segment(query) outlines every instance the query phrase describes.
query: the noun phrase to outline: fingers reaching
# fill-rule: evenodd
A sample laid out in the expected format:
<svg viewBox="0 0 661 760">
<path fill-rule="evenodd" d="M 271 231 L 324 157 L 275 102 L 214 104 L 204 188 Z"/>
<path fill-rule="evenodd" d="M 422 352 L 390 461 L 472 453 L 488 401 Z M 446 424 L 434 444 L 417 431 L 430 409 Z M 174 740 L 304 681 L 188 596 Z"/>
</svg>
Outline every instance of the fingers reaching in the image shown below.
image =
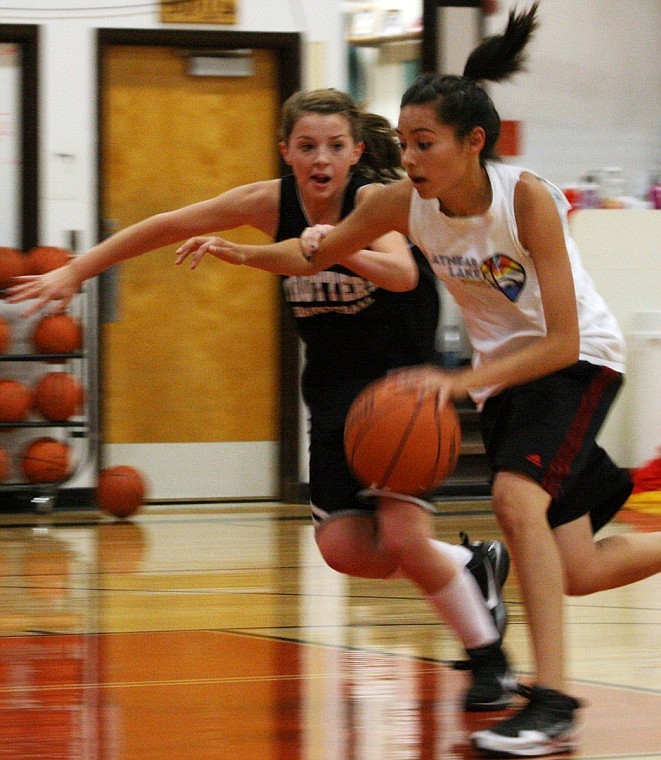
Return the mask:
<svg viewBox="0 0 661 760">
<path fill-rule="evenodd" d="M 66 310 L 78 289 L 70 286 L 63 286 L 54 281 L 48 275 L 28 275 L 16 277 L 11 285 L 6 291 L 7 295 L 6 300 L 10 303 L 16 303 L 28 301 L 33 301 L 22 313 L 26 317 L 35 314 L 44 308 L 47 304 L 51 304 L 50 312 L 57 313 Z"/>
<path fill-rule="evenodd" d="M 244 256 L 239 246 L 231 242 L 215 236 L 208 237 L 195 237 L 190 239 L 181 245 L 176 251 L 177 257 L 174 263 L 181 264 L 190 256 L 190 265 L 191 269 L 195 269 L 207 253 L 229 263 L 236 264 L 244 264 Z"/>
</svg>

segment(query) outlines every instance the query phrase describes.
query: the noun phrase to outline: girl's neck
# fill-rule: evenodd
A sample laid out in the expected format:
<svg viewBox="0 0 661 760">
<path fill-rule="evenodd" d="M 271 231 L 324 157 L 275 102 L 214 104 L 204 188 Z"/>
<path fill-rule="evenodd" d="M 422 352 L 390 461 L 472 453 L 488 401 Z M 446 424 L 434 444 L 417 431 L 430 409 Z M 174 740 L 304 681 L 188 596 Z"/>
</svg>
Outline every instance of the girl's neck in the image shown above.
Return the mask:
<svg viewBox="0 0 661 760">
<path fill-rule="evenodd" d="M 321 199 L 306 198 L 296 182 L 296 190 L 300 206 L 309 225 L 324 224 L 335 225 L 340 221 L 346 188 L 350 179 L 348 179 L 341 193 Z"/>
<path fill-rule="evenodd" d="M 485 167 L 481 166 L 475 176 L 469 179 L 467 183 L 455 197 L 438 198 L 440 211 L 447 216 L 454 217 L 467 217 L 484 215 L 489 209 L 492 201 L 492 187 Z"/>
</svg>

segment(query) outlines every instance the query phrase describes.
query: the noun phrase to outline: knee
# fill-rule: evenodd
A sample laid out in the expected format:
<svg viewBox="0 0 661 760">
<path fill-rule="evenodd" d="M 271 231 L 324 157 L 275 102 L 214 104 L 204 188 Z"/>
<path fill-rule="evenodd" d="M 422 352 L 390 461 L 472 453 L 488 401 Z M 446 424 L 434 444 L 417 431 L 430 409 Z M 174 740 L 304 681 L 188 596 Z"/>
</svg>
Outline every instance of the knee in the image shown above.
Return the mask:
<svg viewBox="0 0 661 760">
<path fill-rule="evenodd" d="M 594 553 L 590 554 L 587 550 L 580 553 L 580 559 L 575 556 L 567 557 L 566 554 L 562 554 L 564 579 L 564 593 L 569 596 L 583 596 L 593 593 L 599 589 L 599 572 L 597 558 Z"/>
<path fill-rule="evenodd" d="M 406 547 L 409 542 L 407 535 L 399 535 L 386 531 L 382 531 L 379 537 L 379 544 L 382 551 L 391 556 L 396 560 L 398 560 L 400 556 L 406 552 Z"/>
<path fill-rule="evenodd" d="M 379 548 L 373 528 L 363 520 L 349 520 L 335 520 L 319 529 L 315 536 L 317 545 L 325 562 L 331 569 L 346 575 L 378 579 L 390 577 L 396 569 L 394 561 Z"/>
<path fill-rule="evenodd" d="M 594 590 L 590 581 L 583 573 L 577 573 L 570 570 L 568 572 L 565 568 L 564 587 L 564 593 L 569 596 L 583 596 L 589 594 Z"/>
<path fill-rule="evenodd" d="M 492 493 L 492 508 L 499 524 L 507 539 L 523 536 L 539 530 L 543 526 L 548 526 L 547 519 L 547 512 L 550 501 L 550 497 L 534 482 L 521 476 L 502 475 L 496 479 Z"/>
<path fill-rule="evenodd" d="M 355 566 L 355 558 L 351 552 L 339 542 L 326 540 L 318 535 L 316 542 L 322 557 L 327 566 L 340 573 L 353 575 Z"/>
<path fill-rule="evenodd" d="M 517 535 L 524 529 L 529 516 L 522 504 L 507 493 L 500 492 L 493 495 L 492 500 L 492 508 L 495 516 L 501 528 L 506 536 Z"/>
</svg>

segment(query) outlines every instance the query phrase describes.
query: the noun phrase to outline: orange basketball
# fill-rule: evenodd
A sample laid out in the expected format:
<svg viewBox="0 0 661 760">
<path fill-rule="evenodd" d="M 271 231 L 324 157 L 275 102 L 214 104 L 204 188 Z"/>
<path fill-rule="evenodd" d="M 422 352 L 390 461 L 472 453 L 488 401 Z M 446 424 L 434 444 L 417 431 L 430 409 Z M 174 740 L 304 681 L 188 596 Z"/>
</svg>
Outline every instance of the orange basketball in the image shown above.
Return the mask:
<svg viewBox="0 0 661 760">
<path fill-rule="evenodd" d="M 29 251 L 27 255 L 27 272 L 36 275 L 40 275 L 62 266 L 66 265 L 72 256 L 71 251 L 62 248 L 49 246 L 37 246 Z"/>
<path fill-rule="evenodd" d="M 41 437 L 33 440 L 24 449 L 21 459 L 21 468 L 28 481 L 32 483 L 51 483 L 63 481 L 69 473 L 71 468 L 71 454 L 69 445 L 50 437 Z"/>
<path fill-rule="evenodd" d="M 4 318 L 0 318 L 0 353 L 4 354 L 8 351 L 11 345 L 12 338 L 11 329 L 9 323 Z"/>
<path fill-rule="evenodd" d="M 33 407 L 34 399 L 33 390 L 26 385 L 18 381 L 9 379 L 0 379 L 0 422 L 19 422 L 24 420 Z"/>
<path fill-rule="evenodd" d="M 38 352 L 44 354 L 66 354 L 75 352 L 82 347 L 82 327 L 79 321 L 67 314 L 62 314 L 45 315 L 37 324 L 33 336 L 33 344 Z"/>
<path fill-rule="evenodd" d="M 97 486 L 97 504 L 102 509 L 115 517 L 126 518 L 138 511 L 143 504 L 147 490 L 145 480 L 141 473 L 134 468 L 124 465 L 118 465 L 101 470 Z"/>
<path fill-rule="evenodd" d="M 8 451 L 4 447 L 0 447 L 0 482 L 4 482 L 8 479 L 11 467 L 11 457 Z"/>
<path fill-rule="evenodd" d="M 83 387 L 79 380 L 69 373 L 63 372 L 52 372 L 43 376 L 38 382 L 35 388 L 35 405 L 38 412 L 45 418 L 52 421 L 66 421 L 76 414 L 81 408 L 84 397 Z"/>
<path fill-rule="evenodd" d="M 368 486 L 413 495 L 431 494 L 456 467 L 461 441 L 461 431 L 458 417 L 452 403 L 439 409 L 435 395 L 420 396 L 418 390 L 395 388 L 393 382 L 385 378 L 373 383 L 364 389 L 353 402 L 345 421 L 344 444 L 348 463 L 359 480 Z"/>
<path fill-rule="evenodd" d="M 0 289 L 10 285 L 14 277 L 25 274 L 26 272 L 26 260 L 25 256 L 20 250 L 8 247 L 0 247 Z"/>
</svg>

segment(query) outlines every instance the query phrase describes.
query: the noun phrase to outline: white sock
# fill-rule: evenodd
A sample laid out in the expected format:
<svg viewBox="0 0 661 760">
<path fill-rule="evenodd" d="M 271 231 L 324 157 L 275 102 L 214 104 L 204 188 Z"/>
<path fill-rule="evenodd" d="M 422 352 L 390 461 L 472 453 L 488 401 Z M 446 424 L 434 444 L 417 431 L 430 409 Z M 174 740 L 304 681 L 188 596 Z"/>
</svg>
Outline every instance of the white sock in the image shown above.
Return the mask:
<svg viewBox="0 0 661 760">
<path fill-rule="evenodd" d="M 498 640 L 499 634 L 492 617 L 487 609 L 484 599 L 477 583 L 469 571 L 464 569 L 458 571 L 453 579 L 441 589 L 428 597 L 431 604 L 436 608 L 443 620 L 450 625 L 462 641 L 466 649 L 482 648 Z"/>
<path fill-rule="evenodd" d="M 466 566 L 473 557 L 473 552 L 467 547 L 460 544 L 451 544 L 435 539 L 429 539 L 432 546 L 441 554 L 451 559 L 454 564 L 462 568 Z"/>
</svg>

